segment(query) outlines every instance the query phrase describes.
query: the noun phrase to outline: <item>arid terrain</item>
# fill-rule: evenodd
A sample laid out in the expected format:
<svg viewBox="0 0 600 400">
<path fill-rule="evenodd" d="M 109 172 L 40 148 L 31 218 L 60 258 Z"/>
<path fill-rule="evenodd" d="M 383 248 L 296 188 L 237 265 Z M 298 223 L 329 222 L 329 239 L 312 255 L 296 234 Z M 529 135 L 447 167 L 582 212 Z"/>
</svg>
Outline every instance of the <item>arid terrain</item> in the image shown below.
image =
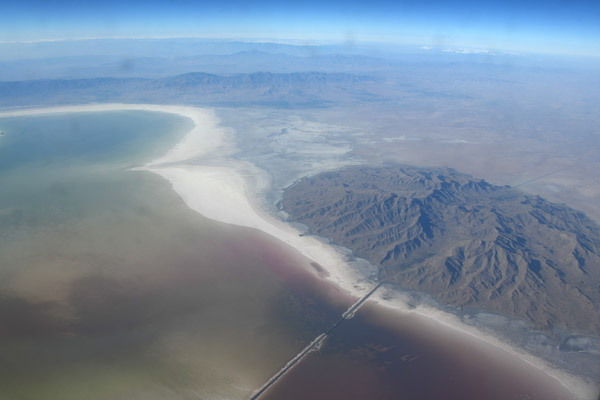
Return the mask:
<svg viewBox="0 0 600 400">
<path fill-rule="evenodd" d="M 286 190 L 282 205 L 292 220 L 308 225 L 313 233 L 331 238 L 334 243 L 348 247 L 358 256 L 368 259 L 379 266 L 379 280 L 396 283 L 400 288 L 424 291 L 448 305 L 481 309 L 524 319 L 537 328 L 549 330 L 557 328 L 597 335 L 600 329 L 599 314 L 600 294 L 597 289 L 600 281 L 600 227 L 582 213 L 563 205 L 552 203 L 536 196 L 530 196 L 507 186 L 496 186 L 450 169 L 440 168 L 420 168 L 395 165 L 381 168 L 351 167 L 302 179 Z"/>
</svg>

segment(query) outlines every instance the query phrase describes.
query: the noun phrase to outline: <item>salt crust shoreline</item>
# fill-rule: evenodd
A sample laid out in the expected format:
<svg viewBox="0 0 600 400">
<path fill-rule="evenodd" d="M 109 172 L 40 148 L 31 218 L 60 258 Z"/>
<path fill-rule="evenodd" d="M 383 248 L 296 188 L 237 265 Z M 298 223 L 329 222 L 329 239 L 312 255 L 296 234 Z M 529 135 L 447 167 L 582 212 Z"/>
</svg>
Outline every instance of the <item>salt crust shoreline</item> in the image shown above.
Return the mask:
<svg viewBox="0 0 600 400">
<path fill-rule="evenodd" d="M 234 132 L 219 125 L 220 121 L 212 110 L 183 106 L 132 104 L 88 104 L 90 105 L 67 106 L 0 111 L 0 117 L 11 117 L 57 113 L 120 111 L 146 111 L 170 113 L 191 119 L 195 126 L 180 141 L 163 156 L 135 169 L 153 172 L 168 180 L 173 188 L 190 208 L 211 219 L 229 224 L 253 228 L 266 233 L 288 244 L 305 256 L 321 265 L 330 275 L 326 279 L 354 296 L 363 296 L 371 288 L 364 281 L 364 277 L 350 267 L 343 256 L 332 247 L 310 236 L 300 236 L 297 230 L 270 215 L 260 207 L 259 195 L 268 183 L 268 174 L 249 163 L 240 161 L 230 157 L 235 151 Z M 578 398 L 585 399 L 595 399 L 598 395 L 593 385 L 579 378 L 555 369 L 539 358 L 526 354 L 502 341 L 463 323 L 454 315 L 426 306 L 409 307 L 406 301 L 398 294 L 387 290 L 376 292 L 371 298 L 384 307 L 397 312 L 417 314 L 425 318 L 432 319 L 449 328 L 491 345 L 498 350 L 507 352 L 553 377 Z"/>
</svg>

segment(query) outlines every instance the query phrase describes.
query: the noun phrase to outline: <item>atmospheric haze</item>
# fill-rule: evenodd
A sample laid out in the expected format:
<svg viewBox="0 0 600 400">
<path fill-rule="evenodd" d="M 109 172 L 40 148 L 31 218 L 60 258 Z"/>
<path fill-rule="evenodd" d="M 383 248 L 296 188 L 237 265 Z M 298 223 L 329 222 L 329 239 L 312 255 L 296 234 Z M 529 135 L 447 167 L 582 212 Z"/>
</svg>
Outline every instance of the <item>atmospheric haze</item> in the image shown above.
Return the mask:
<svg viewBox="0 0 600 400">
<path fill-rule="evenodd" d="M 599 6 L 584 2 L 539 4 L 535 2 L 457 3 L 451 10 L 442 2 L 290 4 L 226 2 L 220 6 L 161 2 L 73 6 L 68 0 L 52 5 L 31 1 L 9 4 L 0 18 L 0 293 L 0 399 L 233 399 L 490 398 L 597 399 L 600 385 L 600 92 Z"/>
</svg>

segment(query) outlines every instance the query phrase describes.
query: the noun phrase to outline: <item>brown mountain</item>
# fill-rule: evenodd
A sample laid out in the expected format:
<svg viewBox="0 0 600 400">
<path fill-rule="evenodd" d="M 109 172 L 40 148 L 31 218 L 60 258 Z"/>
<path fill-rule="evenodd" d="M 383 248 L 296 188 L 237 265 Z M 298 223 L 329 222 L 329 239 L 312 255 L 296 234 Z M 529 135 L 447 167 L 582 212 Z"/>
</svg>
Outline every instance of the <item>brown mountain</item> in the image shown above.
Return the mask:
<svg viewBox="0 0 600 400">
<path fill-rule="evenodd" d="M 301 179 L 286 190 L 281 204 L 292 220 L 307 224 L 313 233 L 331 238 L 334 242 L 352 249 L 356 255 L 370 260 L 379 266 L 379 278 L 403 287 L 427 292 L 446 304 L 458 307 L 473 307 L 523 318 L 539 329 L 561 328 L 597 335 L 600 331 L 600 227 L 582 213 L 563 205 L 555 204 L 538 197 L 526 195 L 514 188 L 497 186 L 448 169 L 428 169 L 403 166 L 393 166 L 382 168 L 353 167 Z"/>
</svg>

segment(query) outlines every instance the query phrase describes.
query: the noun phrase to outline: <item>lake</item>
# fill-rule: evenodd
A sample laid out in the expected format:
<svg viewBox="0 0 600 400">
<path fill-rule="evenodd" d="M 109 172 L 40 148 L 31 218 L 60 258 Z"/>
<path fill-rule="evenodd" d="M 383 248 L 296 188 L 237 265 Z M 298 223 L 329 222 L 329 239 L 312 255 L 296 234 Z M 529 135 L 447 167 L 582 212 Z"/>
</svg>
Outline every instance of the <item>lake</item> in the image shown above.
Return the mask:
<svg viewBox="0 0 600 400">
<path fill-rule="evenodd" d="M 213 222 L 188 209 L 166 181 L 150 172 L 128 170 L 165 152 L 191 128 L 188 120 L 168 114 L 129 111 L 120 112 L 64 114 L 0 119 L 0 126 L 5 134 L 0 141 L 0 311 L 2 346 L 0 350 L 0 398 L 50 399 L 111 398 L 245 398 L 334 319 L 344 304 L 332 305 L 326 297 L 313 296 L 316 285 L 312 285 L 308 262 L 263 233 Z"/>
</svg>

